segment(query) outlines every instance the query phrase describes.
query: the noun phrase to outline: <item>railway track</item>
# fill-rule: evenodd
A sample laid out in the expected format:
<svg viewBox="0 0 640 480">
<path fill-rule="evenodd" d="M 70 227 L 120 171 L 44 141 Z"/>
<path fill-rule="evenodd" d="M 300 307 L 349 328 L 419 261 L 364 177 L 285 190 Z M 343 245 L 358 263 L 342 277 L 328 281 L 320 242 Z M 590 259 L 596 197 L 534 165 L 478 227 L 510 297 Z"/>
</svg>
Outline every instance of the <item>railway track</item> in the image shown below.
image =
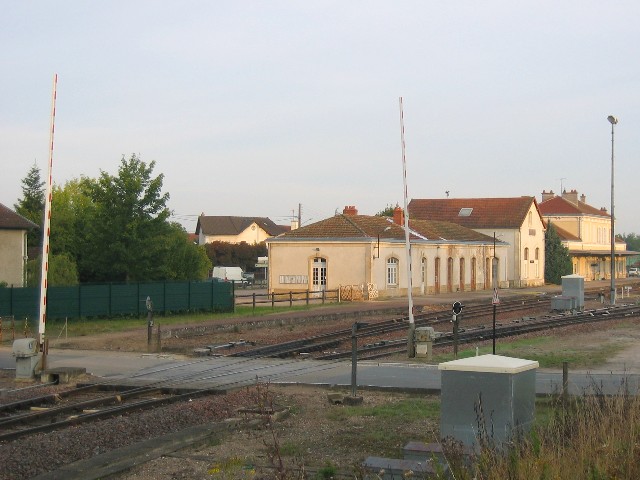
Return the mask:
<svg viewBox="0 0 640 480">
<path fill-rule="evenodd" d="M 348 328 L 278 344 L 268 345 L 230 354 L 229 356 L 251 358 L 261 358 L 265 357 L 280 358 L 285 358 L 301 354 L 310 354 L 336 348 L 343 343 L 351 340 L 352 328 Z M 368 324 L 361 324 L 356 336 L 360 339 L 383 336 L 406 330 L 410 318 L 406 316 Z M 529 296 L 515 298 L 502 302 L 500 309 L 501 314 L 528 311 L 535 309 L 548 308 L 550 301 L 549 296 Z M 414 315 L 415 327 L 430 326 L 435 326 L 448 323 L 451 319 L 451 311 L 442 310 L 418 314 Z M 492 306 L 484 304 L 470 304 L 465 307 L 464 316 L 467 321 L 484 317 L 491 314 Z"/>
<path fill-rule="evenodd" d="M 118 390 L 109 385 L 96 384 L 0 405 L 0 441 L 6 441 L 41 432 L 47 432 L 86 422 L 124 414 L 133 411 L 153 408 L 163 405 L 191 399 L 198 396 L 217 393 L 210 389 L 206 389 L 184 392 L 166 385 L 142 387 L 132 387 Z"/>
<path fill-rule="evenodd" d="M 526 317 L 512 320 L 509 324 L 496 324 L 496 338 L 510 337 L 559 328 L 580 324 L 617 320 L 629 317 L 640 317 L 640 305 L 632 304 L 589 310 L 576 314 L 544 315 L 540 317 Z M 396 353 L 401 353 L 406 351 L 407 338 L 382 342 L 378 344 L 368 345 L 358 349 L 358 358 L 362 360 L 379 358 Z M 483 325 L 475 325 L 465 329 L 460 329 L 458 336 L 458 344 L 464 344 L 487 340 L 493 338 L 493 328 Z M 454 342 L 452 331 L 438 336 L 434 341 L 434 348 L 451 346 Z M 342 352 L 334 352 L 317 357 L 315 359 L 330 360 L 348 358 L 353 354 L 350 350 Z"/>
</svg>

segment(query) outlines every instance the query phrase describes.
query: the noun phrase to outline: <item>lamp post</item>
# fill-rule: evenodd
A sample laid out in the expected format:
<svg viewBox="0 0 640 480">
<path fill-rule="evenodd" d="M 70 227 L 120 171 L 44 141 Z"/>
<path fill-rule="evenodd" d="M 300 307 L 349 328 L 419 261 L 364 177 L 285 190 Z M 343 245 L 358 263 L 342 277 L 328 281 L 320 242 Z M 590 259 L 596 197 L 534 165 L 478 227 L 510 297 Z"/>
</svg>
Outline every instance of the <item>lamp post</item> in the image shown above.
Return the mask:
<svg viewBox="0 0 640 480">
<path fill-rule="evenodd" d="M 380 258 L 380 234 L 385 232 L 389 230 L 391 227 L 392 226 L 387 226 L 380 232 L 378 232 L 377 237 L 377 256 L 374 256 L 374 258 Z"/>
<path fill-rule="evenodd" d="M 610 292 L 610 304 L 615 306 L 616 300 L 615 273 L 615 227 L 614 204 L 614 126 L 618 123 L 618 119 L 610 114 L 607 118 L 611 125 L 611 215 L 610 219 L 611 223 L 610 228 L 611 232 L 611 249 L 610 272 L 611 281 Z"/>
</svg>

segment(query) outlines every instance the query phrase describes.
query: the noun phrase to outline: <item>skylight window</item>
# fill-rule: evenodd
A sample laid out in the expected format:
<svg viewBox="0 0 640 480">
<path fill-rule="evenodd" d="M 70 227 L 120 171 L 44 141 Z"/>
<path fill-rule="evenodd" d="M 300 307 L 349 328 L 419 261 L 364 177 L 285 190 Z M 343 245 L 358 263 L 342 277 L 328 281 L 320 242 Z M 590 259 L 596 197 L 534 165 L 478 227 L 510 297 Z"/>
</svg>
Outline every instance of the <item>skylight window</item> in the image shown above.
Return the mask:
<svg viewBox="0 0 640 480">
<path fill-rule="evenodd" d="M 458 215 L 460 217 L 468 217 L 471 215 L 473 208 L 461 208 Z"/>
</svg>

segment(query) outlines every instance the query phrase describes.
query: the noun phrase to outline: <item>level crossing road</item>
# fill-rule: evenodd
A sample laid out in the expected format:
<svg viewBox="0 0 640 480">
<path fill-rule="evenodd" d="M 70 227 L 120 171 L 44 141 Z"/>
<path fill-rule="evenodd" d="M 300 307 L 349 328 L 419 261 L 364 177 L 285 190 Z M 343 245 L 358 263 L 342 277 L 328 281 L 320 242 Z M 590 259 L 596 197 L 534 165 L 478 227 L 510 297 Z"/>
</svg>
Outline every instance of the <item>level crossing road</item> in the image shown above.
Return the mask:
<svg viewBox="0 0 640 480">
<path fill-rule="evenodd" d="M 320 361 L 309 359 L 284 360 L 280 359 L 250 359 L 226 357 L 191 357 L 169 354 L 146 354 L 130 352 L 92 351 L 51 349 L 47 359 L 47 368 L 72 367 L 84 368 L 97 382 L 124 385 L 141 385 L 161 383 L 177 388 L 199 389 L 204 388 L 226 390 L 258 383 L 264 383 L 351 387 L 351 361 Z M 359 390 L 380 389 L 412 391 L 418 393 L 438 393 L 441 385 L 440 374 L 437 365 L 407 362 L 362 361 L 357 364 L 356 384 Z M 625 388 L 627 393 L 636 394 L 640 391 L 640 375 L 621 372 L 589 371 L 573 371 L 568 376 L 570 394 L 599 393 L 612 394 L 621 393 Z M 562 391 L 562 372 L 538 368 L 536 375 L 536 391 L 537 395 L 558 394 Z M 0 347 L 0 369 L 15 369 L 15 360 L 9 347 Z"/>
</svg>

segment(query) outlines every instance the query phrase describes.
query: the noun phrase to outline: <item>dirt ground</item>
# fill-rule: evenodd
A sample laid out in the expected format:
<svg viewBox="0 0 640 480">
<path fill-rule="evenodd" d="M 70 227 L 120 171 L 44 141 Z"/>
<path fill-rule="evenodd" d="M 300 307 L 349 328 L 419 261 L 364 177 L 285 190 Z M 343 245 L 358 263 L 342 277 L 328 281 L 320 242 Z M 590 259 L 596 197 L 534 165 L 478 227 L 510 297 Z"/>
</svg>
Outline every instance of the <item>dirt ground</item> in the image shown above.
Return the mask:
<svg viewBox="0 0 640 480">
<path fill-rule="evenodd" d="M 403 401 L 437 403 L 437 397 L 429 398 L 399 393 L 362 392 L 364 415 L 352 414 L 350 407 L 330 402 L 327 396 L 334 391 L 301 386 L 284 386 L 268 385 L 268 390 L 275 400 L 274 405 L 288 408 L 287 413 L 270 426 L 241 429 L 200 447 L 186 450 L 143 464 L 117 478 L 128 480 L 163 480 L 205 478 L 229 479 L 234 478 L 271 478 L 280 464 L 282 470 L 292 474 L 302 468 L 307 472 L 306 478 L 318 478 L 315 473 L 324 468 L 329 468 L 360 479 L 361 464 L 368 455 L 402 458 L 402 447 L 409 441 L 435 442 L 439 428 L 437 420 L 402 421 L 395 417 L 373 414 L 373 409 L 385 405 L 391 408 Z M 285 478 L 301 478 L 297 474 Z"/>
<path fill-rule="evenodd" d="M 328 396 L 331 391 L 313 387 L 268 385 L 265 394 L 275 406 L 285 407 L 285 414 L 271 425 L 258 428 L 242 428 L 197 448 L 186 449 L 175 454 L 145 463 L 117 477 L 126 480 L 165 480 L 203 478 L 261 478 L 274 472 L 281 456 L 283 469 L 292 471 L 302 466 L 312 472 L 326 467 L 354 475 L 366 456 L 388 456 L 400 458 L 402 446 L 410 441 L 436 442 L 439 430 L 437 418 L 424 418 L 417 421 L 375 414 L 373 409 L 385 405 L 393 409 L 402 402 L 428 403 L 439 399 L 400 393 L 361 391 L 364 414 L 354 414 L 350 407 L 330 402 Z M 551 340 L 536 348 L 561 354 L 572 350 L 587 351 L 610 347 L 611 355 L 604 363 L 591 366 L 588 370 L 640 373 L 640 319 L 624 319 L 611 324 L 593 324 L 553 331 Z M 261 343 L 286 340 L 323 331 L 351 325 L 352 320 L 335 320 L 317 325 L 303 324 L 263 328 L 247 324 L 222 330 L 212 334 L 163 339 L 163 349 L 184 353 L 195 347 L 244 339 Z M 114 334 L 79 337 L 52 342 L 51 348 L 62 348 L 147 351 L 146 327 L 135 331 Z M 399 356 L 388 361 L 407 361 Z"/>
</svg>

